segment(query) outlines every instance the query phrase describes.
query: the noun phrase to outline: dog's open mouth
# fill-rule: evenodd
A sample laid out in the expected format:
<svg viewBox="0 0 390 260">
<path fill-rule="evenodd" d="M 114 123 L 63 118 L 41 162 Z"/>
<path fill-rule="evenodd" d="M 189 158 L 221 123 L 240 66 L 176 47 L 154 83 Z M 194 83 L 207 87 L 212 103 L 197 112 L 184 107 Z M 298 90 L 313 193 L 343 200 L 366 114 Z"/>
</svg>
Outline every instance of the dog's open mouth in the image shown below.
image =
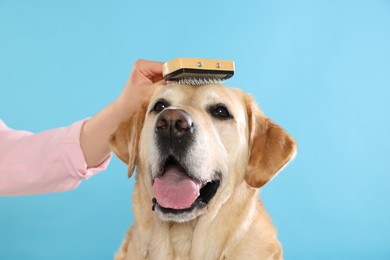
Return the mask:
<svg viewBox="0 0 390 260">
<path fill-rule="evenodd" d="M 220 184 L 220 180 L 217 178 L 207 181 L 201 181 L 191 176 L 187 171 L 173 156 L 169 156 L 162 166 L 162 173 L 154 181 L 153 186 L 153 190 L 155 198 L 153 200 L 153 210 L 157 205 L 163 213 L 171 213 L 178 214 L 190 211 L 197 207 L 201 208 L 205 207 L 214 196 Z"/>
</svg>

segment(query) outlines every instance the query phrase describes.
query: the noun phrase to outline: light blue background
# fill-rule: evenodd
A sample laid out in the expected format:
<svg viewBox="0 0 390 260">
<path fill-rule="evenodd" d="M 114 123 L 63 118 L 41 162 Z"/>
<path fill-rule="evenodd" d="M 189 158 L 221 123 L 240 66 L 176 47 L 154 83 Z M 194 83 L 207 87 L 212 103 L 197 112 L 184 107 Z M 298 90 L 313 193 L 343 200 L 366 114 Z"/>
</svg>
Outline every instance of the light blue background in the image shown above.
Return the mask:
<svg viewBox="0 0 390 260">
<path fill-rule="evenodd" d="M 11 127 L 35 132 L 66 125 L 94 114 L 118 96 L 136 59 L 143 58 L 164 61 L 178 57 L 201 57 L 231 59 L 236 62 L 236 75 L 225 84 L 241 88 L 253 94 L 265 113 L 295 137 L 299 145 L 298 156 L 283 172 L 262 190 L 263 200 L 278 230 L 286 259 L 390 259 L 390 157 L 390 1 L 304 1 L 205 1 L 38 1 L 0 0 L 0 117 Z M 130 198 L 134 181 L 126 178 L 126 167 L 115 158 L 107 171 L 85 182 L 76 190 L 64 193 L 18 197 L 0 198 L 0 259 L 111 259 L 121 242 L 132 220 Z"/>
</svg>

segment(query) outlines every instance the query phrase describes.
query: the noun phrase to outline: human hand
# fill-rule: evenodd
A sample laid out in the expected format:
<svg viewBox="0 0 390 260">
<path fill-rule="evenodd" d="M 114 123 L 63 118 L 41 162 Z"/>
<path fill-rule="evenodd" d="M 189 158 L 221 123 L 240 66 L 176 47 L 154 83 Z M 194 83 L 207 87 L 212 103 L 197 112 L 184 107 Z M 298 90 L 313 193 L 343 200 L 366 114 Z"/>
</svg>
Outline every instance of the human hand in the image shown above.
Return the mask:
<svg viewBox="0 0 390 260">
<path fill-rule="evenodd" d="M 163 78 L 162 73 L 163 67 L 163 63 L 161 62 L 138 59 L 135 63 L 129 77 L 127 82 L 122 92 L 118 98 L 114 101 L 114 105 L 118 112 L 123 118 L 120 119 L 124 120 L 133 114 L 138 108 L 144 100 L 153 90 L 157 85 L 163 84 Z"/>
<path fill-rule="evenodd" d="M 111 150 L 108 141 L 110 136 L 115 130 L 120 122 L 124 121 L 135 113 L 142 103 L 149 95 L 157 85 L 163 84 L 163 78 L 162 74 L 163 66 L 162 62 L 143 60 L 138 60 L 134 65 L 127 82 L 120 95 L 115 101 L 103 109 L 97 114 L 88 120 L 84 125 L 81 133 L 80 140 L 81 146 L 88 166 L 91 167 L 98 165 L 109 156 Z"/>
</svg>

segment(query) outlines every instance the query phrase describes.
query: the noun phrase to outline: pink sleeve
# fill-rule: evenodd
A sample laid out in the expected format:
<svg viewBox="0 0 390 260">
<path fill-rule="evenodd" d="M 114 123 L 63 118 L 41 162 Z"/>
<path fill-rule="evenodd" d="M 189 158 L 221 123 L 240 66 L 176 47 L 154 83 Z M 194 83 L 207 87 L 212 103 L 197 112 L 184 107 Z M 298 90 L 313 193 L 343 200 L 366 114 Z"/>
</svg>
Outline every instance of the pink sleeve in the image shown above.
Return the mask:
<svg viewBox="0 0 390 260">
<path fill-rule="evenodd" d="M 88 168 L 82 151 L 80 145 L 79 139 L 82 126 L 86 120 L 77 122 L 67 127 L 50 130 L 35 134 L 24 131 L 13 130 L 9 128 L 0 120 L 0 195 L 7 196 L 34 194 L 52 192 L 60 192 L 76 188 L 82 180 L 88 178 L 101 171 L 105 170 L 110 160 L 111 155 L 100 165 L 94 168 Z"/>
</svg>

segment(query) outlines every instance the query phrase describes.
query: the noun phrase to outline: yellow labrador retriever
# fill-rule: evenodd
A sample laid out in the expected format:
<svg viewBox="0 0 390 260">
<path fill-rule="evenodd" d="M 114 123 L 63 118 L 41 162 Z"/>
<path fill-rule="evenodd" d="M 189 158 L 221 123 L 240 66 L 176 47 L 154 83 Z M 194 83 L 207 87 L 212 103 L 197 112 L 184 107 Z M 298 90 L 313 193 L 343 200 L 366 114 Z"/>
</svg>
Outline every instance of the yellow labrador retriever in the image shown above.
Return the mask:
<svg viewBox="0 0 390 260">
<path fill-rule="evenodd" d="M 280 127 L 264 116 L 250 96 L 239 90 L 217 84 L 194 86 L 175 84 L 169 84 L 158 88 L 147 103 L 129 120 L 121 124 L 110 140 L 115 154 L 128 165 L 128 173 L 130 177 L 136 167 L 136 181 L 133 198 L 133 207 L 135 222 L 130 229 L 115 259 L 152 259 L 159 260 L 182 259 L 201 260 L 234 259 L 242 260 L 255 259 L 282 259 L 282 250 L 274 228 L 258 196 L 258 190 L 275 176 L 295 155 L 296 145 L 293 139 Z"/>
</svg>

